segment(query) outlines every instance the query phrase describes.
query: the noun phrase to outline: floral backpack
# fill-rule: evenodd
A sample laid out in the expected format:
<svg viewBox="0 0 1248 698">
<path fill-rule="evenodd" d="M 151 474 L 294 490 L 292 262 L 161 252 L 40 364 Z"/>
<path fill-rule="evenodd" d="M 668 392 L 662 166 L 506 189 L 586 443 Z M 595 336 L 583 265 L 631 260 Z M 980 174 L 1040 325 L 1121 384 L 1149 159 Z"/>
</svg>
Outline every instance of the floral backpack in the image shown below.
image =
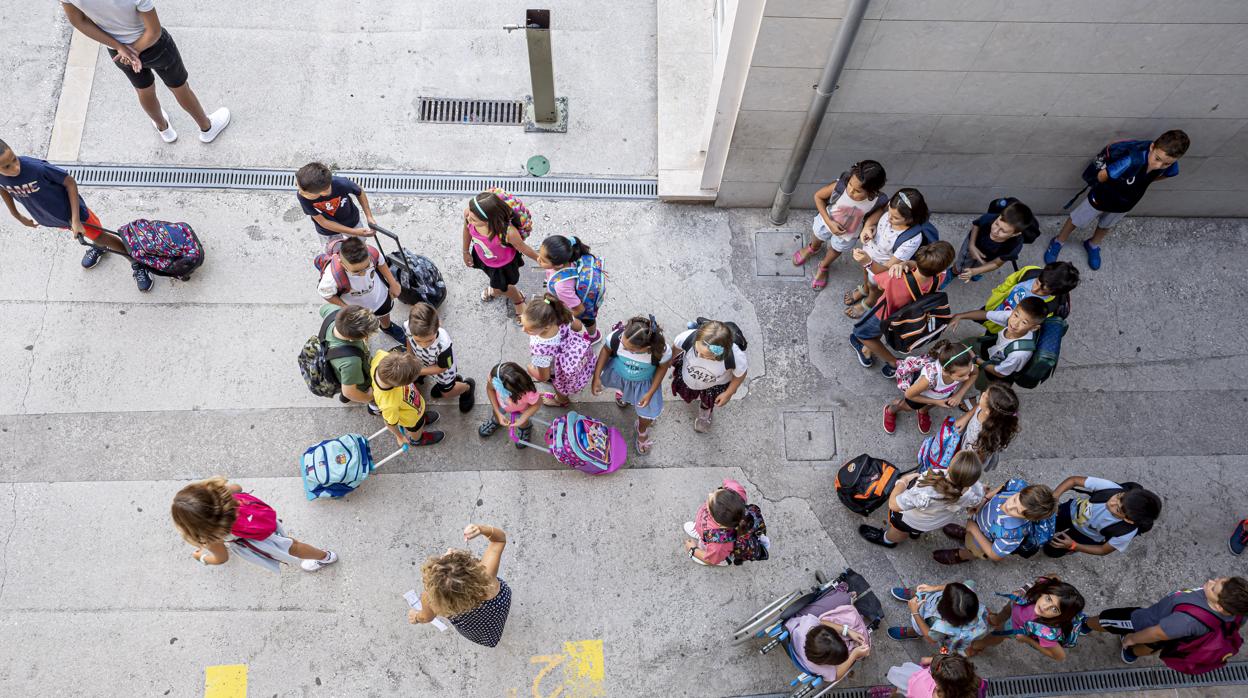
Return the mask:
<svg viewBox="0 0 1248 698">
<path fill-rule="evenodd" d="M 896 379 L 898 387 L 903 391 L 908 390 L 921 375 L 927 377 L 930 384 L 935 385 L 937 381 L 938 362 L 929 356 L 924 355 L 906 357 L 898 361 L 896 368 Z"/>
<path fill-rule="evenodd" d="M 1076 646 L 1080 633 L 1080 629 L 1087 624 L 1087 615 L 1080 611 L 1071 619 L 1071 631 L 1068 636 L 1064 634 L 1061 628 L 1042 623 L 1037 619 L 1027 621 L 1022 628 L 1016 628 L 1003 634 L 1011 635 L 1025 635 L 1036 639 L 1058 643 L 1066 648 L 1072 648 Z M 1037 577 L 1034 582 L 1023 587 L 1010 594 L 996 594 L 1009 600 L 1018 606 L 1030 605 L 1026 598 L 1027 591 L 1036 584 L 1048 581 L 1048 577 Z"/>
<path fill-rule="evenodd" d="M 527 240 L 533 229 L 532 215 L 523 202 L 512 194 L 500 188 L 493 188 L 486 191 L 495 195 L 510 208 L 512 215 L 512 224 L 517 230 L 523 239 Z"/>
<path fill-rule="evenodd" d="M 746 509 L 746 517 L 750 519 L 750 527 L 747 533 L 739 534 L 735 529 L 725 528 L 710 529 L 703 532 L 702 540 L 707 543 L 733 543 L 733 552 L 729 558 L 735 566 L 747 561 L 761 561 L 769 559 L 769 541 L 766 534 L 766 525 L 760 508 L 754 504 L 747 504 Z"/>
</svg>

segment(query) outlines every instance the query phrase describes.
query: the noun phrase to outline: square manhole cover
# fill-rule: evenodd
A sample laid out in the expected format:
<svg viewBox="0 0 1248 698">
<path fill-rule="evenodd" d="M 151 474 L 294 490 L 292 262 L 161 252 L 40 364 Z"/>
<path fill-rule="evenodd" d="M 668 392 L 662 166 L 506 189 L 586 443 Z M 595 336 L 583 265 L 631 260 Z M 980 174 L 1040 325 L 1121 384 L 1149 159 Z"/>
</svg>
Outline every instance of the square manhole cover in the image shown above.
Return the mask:
<svg viewBox="0 0 1248 698">
<path fill-rule="evenodd" d="M 756 231 L 754 241 L 756 276 L 770 278 L 787 278 L 800 279 L 805 277 L 804 268 L 792 265 L 792 255 L 803 245 L 803 237 L 800 230 L 782 230 L 780 231 Z"/>
<path fill-rule="evenodd" d="M 833 413 L 829 411 L 791 411 L 782 413 L 786 459 L 792 461 L 833 461 L 836 453 L 835 426 Z"/>
</svg>

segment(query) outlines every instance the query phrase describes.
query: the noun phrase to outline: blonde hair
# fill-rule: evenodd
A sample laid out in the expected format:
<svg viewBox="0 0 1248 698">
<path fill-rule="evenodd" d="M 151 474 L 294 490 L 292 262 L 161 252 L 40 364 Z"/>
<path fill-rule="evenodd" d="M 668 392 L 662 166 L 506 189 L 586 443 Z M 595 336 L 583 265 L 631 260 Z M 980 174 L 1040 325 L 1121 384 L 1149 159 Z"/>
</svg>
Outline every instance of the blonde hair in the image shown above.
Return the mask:
<svg viewBox="0 0 1248 698">
<path fill-rule="evenodd" d="M 171 514 L 175 527 L 186 541 L 193 545 L 202 546 L 222 541 L 228 537 L 237 517 L 238 503 L 228 485 L 228 481 L 223 476 L 217 476 L 187 485 L 176 494 L 171 505 Z"/>
<path fill-rule="evenodd" d="M 393 388 L 405 386 L 414 383 L 419 376 L 422 366 L 418 358 L 405 351 L 392 351 L 379 360 L 376 370 L 376 376 Z"/>
<path fill-rule="evenodd" d="M 482 562 L 466 550 L 451 550 L 443 555 L 429 557 L 422 566 L 422 583 L 430 602 L 438 613 L 447 616 L 454 616 L 473 610 L 486 601 L 493 581 Z"/>
</svg>

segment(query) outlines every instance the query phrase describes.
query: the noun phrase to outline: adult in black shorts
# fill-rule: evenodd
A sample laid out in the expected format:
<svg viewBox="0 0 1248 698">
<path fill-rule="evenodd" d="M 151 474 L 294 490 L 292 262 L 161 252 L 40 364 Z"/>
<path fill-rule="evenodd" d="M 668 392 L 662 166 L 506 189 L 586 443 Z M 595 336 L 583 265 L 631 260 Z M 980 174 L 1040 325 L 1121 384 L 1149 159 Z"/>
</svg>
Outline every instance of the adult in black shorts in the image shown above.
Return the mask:
<svg viewBox="0 0 1248 698">
<path fill-rule="evenodd" d="M 71 24 L 82 33 L 107 47 L 110 55 L 135 88 L 140 104 L 165 142 L 171 143 L 178 137 L 154 90 L 155 76 L 159 76 L 181 106 L 197 123 L 201 142 L 211 143 L 230 122 L 230 112 L 226 107 L 219 108 L 210 115 L 206 113 L 188 82 L 188 74 L 173 38 L 161 25 L 152 0 L 62 0 L 62 8 Z"/>
</svg>

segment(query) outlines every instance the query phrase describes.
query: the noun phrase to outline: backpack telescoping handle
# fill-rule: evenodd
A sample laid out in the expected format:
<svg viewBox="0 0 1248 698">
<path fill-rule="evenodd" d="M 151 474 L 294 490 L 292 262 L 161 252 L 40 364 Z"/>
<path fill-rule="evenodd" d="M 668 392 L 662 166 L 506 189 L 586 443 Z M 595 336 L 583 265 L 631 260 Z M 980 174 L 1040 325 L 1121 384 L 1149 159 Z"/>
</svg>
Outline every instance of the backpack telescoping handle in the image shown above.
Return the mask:
<svg viewBox="0 0 1248 698">
<path fill-rule="evenodd" d="M 95 248 L 111 254 L 122 256 L 132 261 L 134 261 L 132 256 L 127 253 L 121 253 L 116 251 L 105 245 L 97 245 L 86 239 L 83 235 L 75 234 L 75 238 L 81 245 Z M 90 227 L 105 233 L 109 233 L 122 241 L 122 245 L 126 246 L 124 240 L 118 232 L 100 226 L 96 226 L 83 222 L 83 227 Z"/>
<path fill-rule="evenodd" d="M 374 463 L 373 468 L 374 471 L 378 469 L 383 465 L 399 455 L 408 451 L 411 446 L 406 445 L 397 449 L 392 453 L 384 458 Z M 366 438 L 370 444 L 372 440 L 384 433 L 388 433 L 388 428 L 384 427 Z M 406 429 L 399 427 L 400 431 L 406 435 Z"/>
<path fill-rule="evenodd" d="M 399 252 L 398 257 L 411 276 L 415 276 L 415 270 L 408 265 L 408 257 L 397 235 L 387 229 L 375 224 L 370 223 L 369 226 L 374 232 L 388 237 L 393 240 Z M 379 249 L 382 247 L 378 244 Z"/>
<path fill-rule="evenodd" d="M 510 437 L 514 443 L 521 444 L 526 446 L 546 453 L 550 453 L 550 449 L 542 445 L 539 445 L 519 438 L 517 434 L 514 426 L 508 426 L 508 432 Z M 535 422 L 542 425 L 548 426 L 551 424 L 534 416 L 529 419 L 530 422 Z M 513 422 L 519 413 L 512 413 Z"/>
</svg>

